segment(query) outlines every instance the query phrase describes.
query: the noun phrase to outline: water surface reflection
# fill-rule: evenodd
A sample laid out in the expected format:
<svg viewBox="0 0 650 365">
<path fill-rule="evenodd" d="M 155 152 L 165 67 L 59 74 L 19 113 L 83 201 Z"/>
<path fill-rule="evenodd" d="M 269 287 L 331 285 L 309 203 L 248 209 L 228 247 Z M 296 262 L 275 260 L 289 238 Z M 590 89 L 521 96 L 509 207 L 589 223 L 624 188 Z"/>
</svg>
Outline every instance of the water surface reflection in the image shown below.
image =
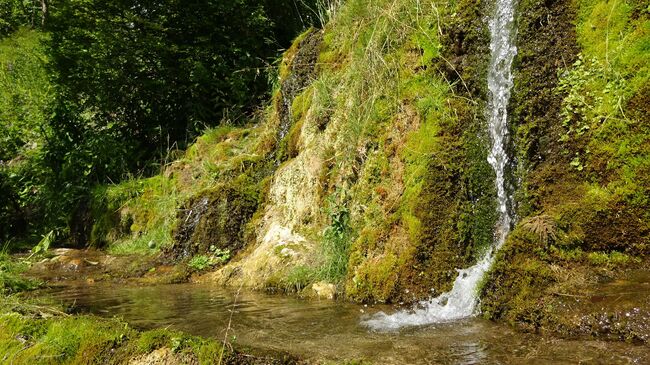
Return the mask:
<svg viewBox="0 0 650 365">
<path fill-rule="evenodd" d="M 478 319 L 414 328 L 406 328 L 396 332 L 370 332 L 360 324 L 360 318 L 388 308 L 364 306 L 326 301 L 309 301 L 291 297 L 244 291 L 237 292 L 209 285 L 186 284 L 139 287 L 102 284 L 89 285 L 81 284 L 54 288 L 41 292 L 83 313 L 92 313 L 107 317 L 120 316 L 136 328 L 145 329 L 169 327 L 200 336 L 223 338 L 231 315 L 233 320 L 227 335 L 238 344 L 255 348 L 290 352 L 308 359 L 334 361 L 361 359 L 379 364 L 650 364 L 649 348 L 627 344 L 597 341 L 569 341 L 518 333 L 507 327 Z"/>
</svg>

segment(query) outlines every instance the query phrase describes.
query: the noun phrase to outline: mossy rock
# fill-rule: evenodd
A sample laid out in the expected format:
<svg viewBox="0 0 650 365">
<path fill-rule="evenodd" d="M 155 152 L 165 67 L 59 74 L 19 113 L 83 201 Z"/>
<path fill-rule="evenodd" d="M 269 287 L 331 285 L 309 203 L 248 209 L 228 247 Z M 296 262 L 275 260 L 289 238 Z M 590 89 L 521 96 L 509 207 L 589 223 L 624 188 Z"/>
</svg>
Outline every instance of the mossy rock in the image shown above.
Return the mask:
<svg viewBox="0 0 650 365">
<path fill-rule="evenodd" d="M 277 139 L 282 140 L 288 133 L 293 123 L 292 109 L 293 101 L 317 76 L 316 62 L 320 53 L 320 48 L 323 36 L 321 31 L 312 27 L 302 35 L 295 41 L 293 46 L 286 52 L 280 70 L 280 88 L 279 93 L 275 95 L 275 109 L 277 113 L 280 124 L 278 130 Z"/>
<path fill-rule="evenodd" d="M 583 212 L 583 222 L 574 222 L 574 224 L 579 224 L 584 236 L 582 244 L 583 249 L 591 251 L 605 251 L 616 250 L 628 252 L 634 254 L 647 254 L 650 250 L 650 222 L 643 219 L 644 211 L 639 209 L 635 209 L 624 204 L 610 203 L 602 209 Z"/>
<path fill-rule="evenodd" d="M 523 230 L 517 230 L 511 234 L 504 246 L 498 254 L 495 263 L 486 277 L 481 288 L 481 308 L 483 315 L 487 318 L 505 320 L 512 324 L 516 324 L 534 330 L 542 325 L 543 321 L 547 320 L 541 311 L 541 301 L 546 290 L 553 282 L 554 278 L 546 262 L 542 261 L 535 253 L 540 248 L 538 241 L 530 239 L 529 235 Z"/>
<path fill-rule="evenodd" d="M 256 185 L 236 180 L 233 184 L 222 184 L 204 191 L 189 199 L 178 212 L 178 225 L 174 231 L 174 244 L 166 251 L 172 258 L 179 259 L 188 258 L 196 254 L 203 254 L 215 249 L 237 251 L 245 246 L 245 228 L 257 210 L 259 203 L 259 192 Z"/>
</svg>

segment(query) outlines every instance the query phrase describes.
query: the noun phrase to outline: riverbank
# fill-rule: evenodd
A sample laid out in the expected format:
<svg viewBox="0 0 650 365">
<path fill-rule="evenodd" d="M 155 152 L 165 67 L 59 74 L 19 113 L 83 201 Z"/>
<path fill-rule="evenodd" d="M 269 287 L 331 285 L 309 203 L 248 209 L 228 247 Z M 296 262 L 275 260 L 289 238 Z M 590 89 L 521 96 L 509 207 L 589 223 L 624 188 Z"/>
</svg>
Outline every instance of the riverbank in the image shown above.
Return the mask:
<svg viewBox="0 0 650 365">
<path fill-rule="evenodd" d="M 261 354 L 250 349 L 234 349 L 227 335 L 220 340 L 215 337 L 203 338 L 167 328 L 144 330 L 135 329 L 122 319 L 111 316 L 104 318 L 89 314 L 74 314 L 75 305 L 66 305 L 39 294 L 34 295 L 33 290 L 42 290 L 51 285 L 74 282 L 91 286 L 95 281 L 88 273 L 100 274 L 109 281 L 111 267 L 116 277 L 111 278 L 113 283 L 120 278 L 116 275 L 138 274 L 127 270 L 115 271 L 117 267 L 123 266 L 125 258 L 115 258 L 97 251 L 55 250 L 59 255 L 38 258 L 35 265 L 25 257 L 12 257 L 4 253 L 0 258 L 0 340 L 0 362 L 11 364 L 130 364 L 134 365 L 147 364 L 302 364 L 297 358 L 279 352 L 272 354 Z M 70 280 L 81 270 L 86 270 L 75 280 Z M 39 277 L 22 275 L 25 270 L 32 275 L 40 273 Z M 50 276 L 45 275 L 48 267 Z"/>
<path fill-rule="evenodd" d="M 131 326 L 151 315 L 151 329 L 194 320 L 185 333 L 219 339 L 233 298 L 224 287 L 247 290 L 249 318 L 235 318 L 252 343 L 309 354 L 316 360 L 347 362 L 363 347 L 363 357 L 380 363 L 455 362 L 562 362 L 645 363 L 650 337 L 650 240 L 650 91 L 650 10 L 643 0 L 522 0 L 513 10 L 517 56 L 506 62 L 490 63 L 489 21 L 494 1 L 449 1 L 349 0 L 339 7 L 322 29 L 305 30 L 279 60 L 270 99 L 247 119 L 209 129 L 184 150 L 171 151 L 156 172 L 128 175 L 117 181 L 92 184 L 67 212 L 61 212 L 56 226 L 35 227 L 31 240 L 48 231 L 42 243 L 95 249 L 54 251 L 35 260 L 28 273 L 37 281 L 1 274 L 2 286 L 8 294 L 37 288 L 39 280 L 58 287 L 35 296 L 56 296 L 77 312 L 109 317 L 120 314 Z M 483 318 L 468 317 L 452 324 L 415 321 L 393 333 L 375 333 L 358 324 L 373 311 L 409 309 L 444 293 L 493 246 L 497 221 L 504 241 L 476 289 L 464 290 Z M 492 140 L 485 115 L 490 98 L 488 71 L 513 62 L 512 98 L 499 107 L 504 124 L 499 129 L 504 145 L 498 159 L 508 162 L 495 173 L 488 160 Z M 18 171 L 30 160 L 13 159 L 4 175 L 24 182 Z M 7 236 L 9 249 L 24 247 L 22 237 Z M 39 189 L 31 187 L 10 198 L 37 196 Z M 8 212 L 34 210 L 13 202 Z M 10 271 L 28 264 L 10 260 Z M 296 296 L 266 297 L 265 293 L 287 293 Z M 447 296 L 439 301 L 441 307 L 452 308 Z M 497 219 L 505 209 L 513 219 Z M 330 298 L 321 302 L 302 297 Z"/>
<path fill-rule="evenodd" d="M 28 301 L 13 297 L 0 297 L 0 357 L 3 363 L 14 364 L 38 363 L 43 364 L 165 364 L 169 365 L 184 364 L 302 364 L 300 361 L 287 355 L 265 356 L 246 353 L 233 349 L 228 342 L 203 338 L 164 328 L 147 331 L 139 331 L 134 329 L 126 322 L 117 318 L 107 319 L 89 315 L 68 315 L 63 308 L 38 302 Z"/>
<path fill-rule="evenodd" d="M 0 357 L 9 363 L 33 363 L 80 364 L 113 363 L 146 364 L 150 363 L 185 364 L 218 363 L 224 337 L 227 341 L 222 364 L 347 364 L 507 363 L 538 364 L 578 363 L 590 359 L 599 359 L 593 363 L 612 364 L 644 363 L 650 361 L 647 345 L 624 342 L 625 338 L 584 334 L 558 337 L 551 333 L 544 335 L 524 333 L 506 325 L 475 318 L 444 324 L 412 327 L 390 332 L 375 332 L 363 327 L 362 320 L 380 311 L 392 311 L 396 307 L 385 305 L 362 305 L 341 301 L 306 299 L 257 291 L 228 289 L 210 283 L 156 284 L 139 279 L 109 278 L 99 264 L 107 260 L 92 250 L 85 258 L 78 251 L 76 258 L 90 262 L 83 272 L 72 273 L 69 265 L 58 265 L 60 271 L 52 270 L 49 279 L 42 278 L 40 289 L 3 296 L 0 308 Z M 614 280 L 604 297 L 565 298 L 599 305 L 624 299 L 629 288 Z M 63 263 L 72 261 L 54 257 L 48 258 L 48 262 Z M 629 284 L 641 289 L 644 278 Z M 631 313 L 634 323 L 643 324 L 636 313 Z"/>
</svg>

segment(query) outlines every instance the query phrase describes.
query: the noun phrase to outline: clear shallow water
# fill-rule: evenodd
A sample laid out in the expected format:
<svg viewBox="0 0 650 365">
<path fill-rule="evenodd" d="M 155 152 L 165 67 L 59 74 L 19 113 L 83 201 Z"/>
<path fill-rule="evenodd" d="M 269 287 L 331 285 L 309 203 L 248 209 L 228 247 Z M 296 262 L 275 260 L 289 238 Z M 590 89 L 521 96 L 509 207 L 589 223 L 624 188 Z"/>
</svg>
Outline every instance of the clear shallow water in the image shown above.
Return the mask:
<svg viewBox="0 0 650 365">
<path fill-rule="evenodd" d="M 326 301 L 309 301 L 291 297 L 244 291 L 239 293 L 216 286 L 190 284 L 138 287 L 102 284 L 80 284 L 54 288 L 40 293 L 84 313 L 91 313 L 107 317 L 120 316 L 136 328 L 145 329 L 168 327 L 196 335 L 222 339 L 230 317 L 230 309 L 235 308 L 228 337 L 236 336 L 235 344 L 263 350 L 285 351 L 318 362 L 336 362 L 361 359 L 377 364 L 650 364 L 650 348 L 622 343 L 595 341 L 568 341 L 515 332 L 508 327 L 477 319 L 471 319 L 450 323 L 408 328 L 390 332 L 374 332 L 359 324 L 362 318 L 388 308 L 364 306 Z"/>
</svg>

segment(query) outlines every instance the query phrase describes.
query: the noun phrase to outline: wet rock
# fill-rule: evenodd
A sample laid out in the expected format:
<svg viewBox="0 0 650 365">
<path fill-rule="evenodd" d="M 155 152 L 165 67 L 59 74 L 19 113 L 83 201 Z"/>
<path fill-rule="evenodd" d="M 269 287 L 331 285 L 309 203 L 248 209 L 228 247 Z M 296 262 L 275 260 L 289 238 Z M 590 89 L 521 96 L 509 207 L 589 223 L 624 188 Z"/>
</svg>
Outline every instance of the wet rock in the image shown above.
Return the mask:
<svg viewBox="0 0 650 365">
<path fill-rule="evenodd" d="M 210 275 L 209 279 L 223 284 L 236 285 L 240 283 L 255 288 L 260 288 L 274 284 L 273 279 L 282 277 L 293 268 L 307 265 L 308 253 L 313 250 L 315 244 L 291 229 L 272 221 L 263 237 L 257 244 L 254 250 L 240 261 L 231 263 L 218 271 Z"/>
<path fill-rule="evenodd" d="M 42 260 L 32 266 L 26 275 L 47 281 L 78 280 L 90 284 L 96 281 L 111 279 L 118 280 L 122 278 L 142 276 L 147 269 L 157 263 L 155 257 L 131 256 L 112 256 L 100 251 L 89 249 L 85 250 L 69 249 L 60 248 L 49 251 L 56 256 Z"/>
<path fill-rule="evenodd" d="M 85 262 L 82 259 L 78 258 L 69 258 L 69 260 L 66 256 L 65 259 L 62 265 L 66 270 L 73 271 L 78 271 L 85 266 Z"/>
<path fill-rule="evenodd" d="M 320 45 L 322 41 L 322 31 L 313 28 L 295 47 L 295 52 L 289 55 L 287 62 L 288 74 L 281 82 L 280 95 L 277 105 L 277 108 L 280 120 L 280 127 L 278 130 L 278 140 L 284 139 L 293 123 L 291 112 L 293 100 L 299 93 L 313 81 L 316 76 L 316 63 L 320 50 Z"/>
<path fill-rule="evenodd" d="M 174 232 L 174 244 L 165 251 L 166 255 L 175 260 L 184 259 L 197 254 L 203 254 L 215 249 L 227 250 L 234 252 L 245 246 L 245 226 L 258 208 L 258 192 L 254 189 L 250 189 L 245 186 L 238 186 L 232 185 L 221 185 L 203 192 L 197 196 L 190 199 L 178 213 L 178 225 Z"/>
</svg>

